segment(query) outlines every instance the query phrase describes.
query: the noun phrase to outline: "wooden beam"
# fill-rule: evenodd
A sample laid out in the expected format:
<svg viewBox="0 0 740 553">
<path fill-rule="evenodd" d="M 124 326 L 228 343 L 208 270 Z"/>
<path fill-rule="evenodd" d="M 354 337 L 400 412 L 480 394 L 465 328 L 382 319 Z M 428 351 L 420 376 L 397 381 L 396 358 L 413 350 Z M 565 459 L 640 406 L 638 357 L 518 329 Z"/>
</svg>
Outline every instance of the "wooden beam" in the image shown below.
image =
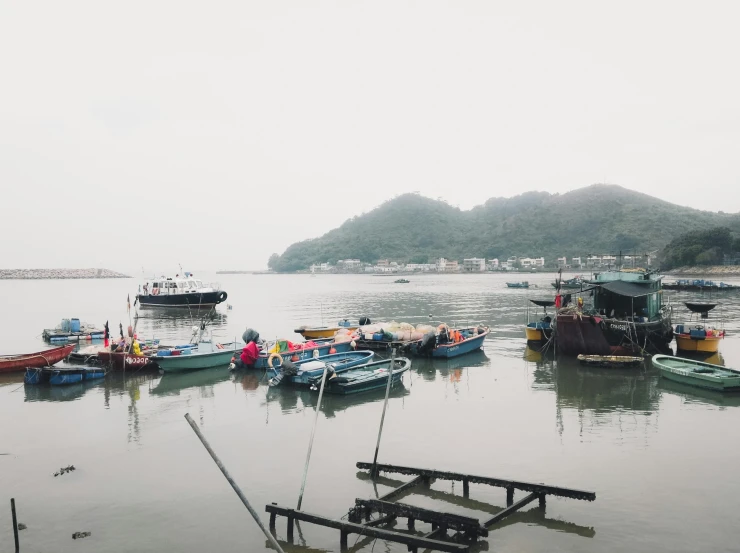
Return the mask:
<svg viewBox="0 0 740 553">
<path fill-rule="evenodd" d="M 519 510 L 540 497 L 540 494 L 536 493 L 532 493 L 494 516 L 490 519 L 484 522 L 483 525 L 487 528 L 493 525 Z"/>
<path fill-rule="evenodd" d="M 482 536 L 487 536 L 488 532 L 480 523 L 478 519 L 461 515 L 433 510 L 400 503 L 396 503 L 371 499 L 355 499 L 356 506 L 384 514 L 397 516 L 445 526 L 452 529 L 463 531 L 471 535 Z"/>
<path fill-rule="evenodd" d="M 411 547 L 422 548 L 452 553 L 469 551 L 468 545 L 426 538 L 411 534 L 403 533 L 375 527 L 333 519 L 269 503 L 266 507 L 267 512 L 287 517 L 291 520 L 296 520 L 340 530 L 341 536 L 345 538 L 350 534 L 356 534 L 373 537 L 406 545 Z"/>
<path fill-rule="evenodd" d="M 529 482 L 511 480 L 437 470 L 385 464 L 377 464 L 377 472 L 395 473 L 418 476 L 424 476 L 441 480 L 466 481 L 497 487 L 511 488 L 532 493 L 547 494 L 581 500 L 594 501 L 596 497 L 595 493 L 588 491 Z M 357 468 L 370 471 L 373 463 L 357 462 Z"/>
<path fill-rule="evenodd" d="M 410 481 L 388 492 L 384 495 L 379 498 L 379 500 L 389 501 L 389 500 L 402 494 L 423 483 L 427 480 L 425 476 L 418 476 Z"/>
</svg>

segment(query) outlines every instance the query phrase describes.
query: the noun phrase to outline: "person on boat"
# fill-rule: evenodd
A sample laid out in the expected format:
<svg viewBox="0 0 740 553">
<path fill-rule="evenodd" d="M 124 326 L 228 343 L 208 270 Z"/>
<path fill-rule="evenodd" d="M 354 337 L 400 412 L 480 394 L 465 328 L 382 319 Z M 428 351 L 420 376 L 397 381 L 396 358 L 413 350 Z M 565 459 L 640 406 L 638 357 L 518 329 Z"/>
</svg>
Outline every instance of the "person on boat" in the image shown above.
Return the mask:
<svg viewBox="0 0 740 553">
<path fill-rule="evenodd" d="M 122 352 L 126 350 L 126 344 L 125 340 L 122 336 L 118 342 L 113 344 L 112 349 L 115 352 Z"/>
<path fill-rule="evenodd" d="M 136 335 L 135 335 L 133 340 L 132 349 L 132 353 L 135 355 L 142 355 L 140 344 L 138 340 Z"/>
</svg>

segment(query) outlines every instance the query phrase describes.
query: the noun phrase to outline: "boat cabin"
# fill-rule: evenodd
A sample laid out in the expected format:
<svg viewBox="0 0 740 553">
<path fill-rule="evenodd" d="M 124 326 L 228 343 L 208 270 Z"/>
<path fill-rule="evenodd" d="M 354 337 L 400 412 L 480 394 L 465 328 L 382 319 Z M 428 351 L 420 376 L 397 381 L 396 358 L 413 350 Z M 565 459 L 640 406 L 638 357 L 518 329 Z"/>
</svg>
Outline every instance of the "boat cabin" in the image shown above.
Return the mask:
<svg viewBox="0 0 740 553">
<path fill-rule="evenodd" d="M 189 294 L 194 293 L 200 293 L 212 291 L 211 286 L 204 286 L 203 282 L 199 279 L 189 276 L 183 278 L 178 276 L 172 278 L 163 276 L 146 283 L 140 289 L 144 294 L 157 295 Z"/>
<path fill-rule="evenodd" d="M 662 277 L 653 273 L 625 271 L 612 271 L 594 274 L 595 279 L 589 282 L 593 295 L 593 309 L 604 317 L 641 322 L 647 322 L 655 320 L 662 316 Z"/>
</svg>

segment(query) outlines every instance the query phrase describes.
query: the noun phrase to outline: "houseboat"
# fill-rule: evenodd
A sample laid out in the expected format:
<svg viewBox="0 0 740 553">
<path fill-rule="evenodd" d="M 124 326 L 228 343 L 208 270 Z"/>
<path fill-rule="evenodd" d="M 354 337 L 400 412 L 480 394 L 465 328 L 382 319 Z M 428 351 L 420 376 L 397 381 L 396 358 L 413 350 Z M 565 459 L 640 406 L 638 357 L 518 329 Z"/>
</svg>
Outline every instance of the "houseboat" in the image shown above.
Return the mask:
<svg viewBox="0 0 740 553">
<path fill-rule="evenodd" d="M 624 352 L 639 352 L 643 350 L 661 351 L 666 349 L 673 337 L 670 307 L 663 305 L 662 276 L 642 270 L 622 270 L 596 273 L 582 292 L 590 292 L 593 296 L 593 307 L 585 309 L 580 299 L 576 304 L 559 309 L 555 321 L 556 344 L 560 352 L 569 355 L 608 355 Z"/>
<path fill-rule="evenodd" d="M 183 278 L 179 274 L 174 277 L 167 277 L 163 276 L 152 280 L 139 287 L 137 298 L 140 305 L 145 306 L 178 307 L 211 307 L 227 300 L 227 293 L 219 288 L 219 284 L 205 284 L 190 273 L 185 272 Z"/>
</svg>

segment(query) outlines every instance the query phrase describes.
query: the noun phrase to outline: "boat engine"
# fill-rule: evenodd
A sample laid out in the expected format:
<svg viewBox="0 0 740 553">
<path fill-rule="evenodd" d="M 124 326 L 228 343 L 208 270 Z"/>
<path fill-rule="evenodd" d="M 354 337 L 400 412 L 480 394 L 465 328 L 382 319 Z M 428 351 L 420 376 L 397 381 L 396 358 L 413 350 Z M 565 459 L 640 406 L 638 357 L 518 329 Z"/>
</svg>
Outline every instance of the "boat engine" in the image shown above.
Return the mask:
<svg viewBox="0 0 740 553">
<path fill-rule="evenodd" d="M 371 322 L 370 318 L 366 316 L 363 316 L 359 318 L 359 325 L 361 326 L 365 326 L 371 324 Z"/>
<path fill-rule="evenodd" d="M 418 348 L 418 353 L 421 355 L 430 355 L 436 346 L 436 335 L 434 331 L 430 331 L 423 336 L 420 344 Z"/>
<path fill-rule="evenodd" d="M 243 334 L 242 336 L 242 340 L 246 343 L 248 343 L 252 341 L 258 341 L 259 339 L 259 333 L 253 329 L 249 328 L 247 328 Z"/>
</svg>

